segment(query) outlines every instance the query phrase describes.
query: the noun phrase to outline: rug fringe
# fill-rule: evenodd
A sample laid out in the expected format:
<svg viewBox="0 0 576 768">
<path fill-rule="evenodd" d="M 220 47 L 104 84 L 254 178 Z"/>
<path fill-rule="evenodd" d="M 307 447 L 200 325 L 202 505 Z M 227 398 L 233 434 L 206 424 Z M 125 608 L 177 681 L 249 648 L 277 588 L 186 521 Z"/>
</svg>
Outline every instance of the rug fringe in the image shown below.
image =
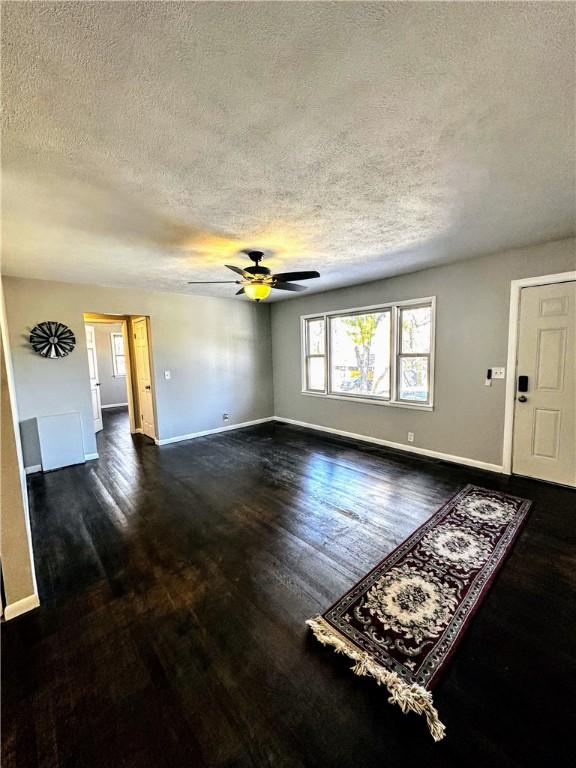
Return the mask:
<svg viewBox="0 0 576 768">
<path fill-rule="evenodd" d="M 380 684 L 385 685 L 390 695 L 388 701 L 398 705 L 404 714 L 410 711 L 425 715 L 430 733 L 435 741 L 440 741 L 445 735 L 445 727 L 439 718 L 437 710 L 434 706 L 431 692 L 416 683 L 407 683 L 396 673 L 386 669 L 372 659 L 370 655 L 362 652 L 335 630 L 331 626 L 321 615 L 305 621 L 316 637 L 323 645 L 331 645 L 337 653 L 343 653 L 356 662 L 351 669 L 356 674 L 360 676 L 371 676 Z"/>
</svg>

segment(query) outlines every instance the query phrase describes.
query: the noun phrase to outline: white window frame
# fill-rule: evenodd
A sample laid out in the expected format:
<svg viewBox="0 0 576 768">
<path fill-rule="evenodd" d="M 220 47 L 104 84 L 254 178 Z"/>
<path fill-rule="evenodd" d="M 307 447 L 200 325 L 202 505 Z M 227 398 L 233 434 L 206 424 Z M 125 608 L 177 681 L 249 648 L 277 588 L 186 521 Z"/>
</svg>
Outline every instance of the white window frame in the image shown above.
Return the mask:
<svg viewBox="0 0 576 768">
<path fill-rule="evenodd" d="M 431 405 L 433 396 L 433 370 L 432 366 L 435 331 L 435 306 L 428 301 L 423 301 L 419 303 L 410 304 L 408 308 L 414 309 L 417 308 L 431 307 L 430 351 L 427 353 L 402 353 L 402 328 L 400 320 L 402 310 L 408 307 L 400 303 L 396 305 L 396 317 L 397 315 L 396 329 L 397 337 L 395 342 L 396 388 L 396 394 L 397 402 L 405 404 L 418 405 L 419 402 L 423 405 Z M 425 358 L 428 362 L 427 371 L 428 397 L 426 401 L 417 401 L 412 400 L 400 397 L 400 360 L 403 358 Z"/>
<path fill-rule="evenodd" d="M 388 406 L 425 411 L 434 411 L 436 296 L 430 296 L 417 299 L 404 300 L 348 309 L 314 313 L 300 316 L 301 328 L 301 348 L 302 394 L 307 396 L 361 403 Z M 390 311 L 391 340 L 390 381 L 390 399 L 379 396 L 363 396 L 339 393 L 335 394 L 330 392 L 331 351 L 330 349 L 331 337 L 329 330 L 330 319 L 337 316 L 345 317 L 356 314 L 363 314 L 378 311 Z M 400 354 L 400 308 L 430 306 L 431 310 L 431 336 L 429 353 Z M 429 387 L 429 396 L 427 401 L 420 402 L 399 399 L 398 392 L 399 360 L 401 356 L 408 357 L 428 357 Z M 325 390 L 311 390 L 307 388 L 307 362 L 308 358 L 307 343 L 307 320 L 324 319 L 325 347 Z"/>
<path fill-rule="evenodd" d="M 302 390 L 311 394 L 322 395 L 326 395 L 328 354 L 327 353 L 327 325 L 323 314 L 313 315 L 302 318 L 302 357 L 303 361 L 302 366 Z M 308 321 L 313 321 L 316 320 L 324 320 L 324 354 L 309 354 Z M 320 390 L 316 389 L 312 389 L 308 387 L 308 360 L 311 358 L 323 358 L 325 367 L 324 388 Z"/>
<path fill-rule="evenodd" d="M 113 377 L 125 378 L 127 374 L 118 372 L 117 359 L 117 355 L 114 342 L 114 338 L 119 335 L 122 339 L 124 345 L 124 336 L 122 332 L 110 332 L 110 341 L 111 345 L 112 357 Z M 125 359 L 125 363 L 126 365 L 127 357 L 126 352 L 124 349 L 124 354 L 122 355 Z"/>
<path fill-rule="evenodd" d="M 392 383 L 392 373 L 393 371 L 392 360 L 390 362 L 390 393 L 388 397 L 377 395 L 364 396 L 351 393 L 341 393 L 332 391 L 332 367 L 331 363 L 332 351 L 332 343 L 331 322 L 334 318 L 341 317 L 351 317 L 357 315 L 369 314 L 377 311 L 390 314 L 390 350 L 393 351 L 393 329 L 394 327 L 393 312 L 390 307 L 381 307 L 377 310 L 371 307 L 368 311 L 364 310 L 355 310 L 344 312 L 327 313 L 325 320 L 325 331 L 327 335 L 329 347 L 328 353 L 326 357 L 327 373 L 326 377 L 327 385 L 327 394 L 332 397 L 343 397 L 349 400 L 374 402 L 377 401 L 389 402 L 391 400 L 393 388 Z"/>
</svg>

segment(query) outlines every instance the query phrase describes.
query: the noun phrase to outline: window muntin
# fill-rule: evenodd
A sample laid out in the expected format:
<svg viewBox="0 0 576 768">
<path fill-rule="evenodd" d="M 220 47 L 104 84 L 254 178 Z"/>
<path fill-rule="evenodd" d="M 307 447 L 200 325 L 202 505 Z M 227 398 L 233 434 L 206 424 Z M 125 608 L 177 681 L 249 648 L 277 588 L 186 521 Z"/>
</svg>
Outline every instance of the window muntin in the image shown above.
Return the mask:
<svg viewBox="0 0 576 768">
<path fill-rule="evenodd" d="M 124 348 L 124 339 L 122 333 L 111 333 L 112 360 L 113 364 L 113 376 L 126 376 L 126 360 Z"/>
<path fill-rule="evenodd" d="M 326 346 L 325 325 L 325 321 L 324 317 L 308 318 L 305 322 L 305 390 L 313 392 L 324 393 L 326 390 L 326 359 L 325 350 Z"/>
<path fill-rule="evenodd" d="M 390 398 L 390 365 L 391 313 L 388 309 L 380 311 L 333 316 L 329 318 L 330 362 L 330 393 L 361 397 Z"/>
<path fill-rule="evenodd" d="M 361 308 L 348 312 L 329 312 L 319 315 L 302 318 L 303 374 L 302 392 L 330 397 L 411 407 L 432 408 L 434 325 L 435 299 L 429 299 L 391 303 L 381 306 Z"/>
<path fill-rule="evenodd" d="M 430 355 L 432 339 L 432 307 L 430 303 L 425 305 L 400 307 L 398 311 L 398 331 L 399 337 L 397 361 L 397 400 L 407 402 L 428 404 L 430 400 Z"/>
</svg>

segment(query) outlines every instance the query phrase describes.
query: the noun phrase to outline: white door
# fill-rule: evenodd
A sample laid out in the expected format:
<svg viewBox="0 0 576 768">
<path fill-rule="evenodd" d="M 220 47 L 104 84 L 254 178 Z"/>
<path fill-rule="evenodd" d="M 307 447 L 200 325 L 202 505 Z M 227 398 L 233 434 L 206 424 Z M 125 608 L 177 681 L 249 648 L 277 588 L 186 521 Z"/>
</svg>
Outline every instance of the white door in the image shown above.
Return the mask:
<svg viewBox="0 0 576 768">
<path fill-rule="evenodd" d="M 154 408 L 152 394 L 152 390 L 149 347 L 146 318 L 141 318 L 133 321 L 135 364 L 136 368 L 138 396 L 140 412 L 141 429 L 144 434 L 154 439 L 155 435 L 154 418 Z"/>
<path fill-rule="evenodd" d="M 525 288 L 521 291 L 517 363 L 517 372 L 513 451 L 513 472 L 523 475 L 568 485 L 576 486 L 576 281 Z"/>
<path fill-rule="evenodd" d="M 90 386 L 94 424 L 94 431 L 97 432 L 103 429 L 102 413 L 101 408 L 100 384 L 99 380 L 96 347 L 95 332 L 93 326 L 86 325 L 85 328 L 87 344 L 88 362 L 89 366 Z"/>
</svg>

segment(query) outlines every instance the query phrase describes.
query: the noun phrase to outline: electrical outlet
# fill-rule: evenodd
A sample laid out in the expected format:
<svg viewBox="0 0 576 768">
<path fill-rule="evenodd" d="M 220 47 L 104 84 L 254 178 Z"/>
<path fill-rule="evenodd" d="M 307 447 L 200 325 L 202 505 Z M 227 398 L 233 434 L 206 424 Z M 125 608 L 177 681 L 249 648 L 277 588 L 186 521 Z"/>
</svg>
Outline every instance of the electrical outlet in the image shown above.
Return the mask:
<svg viewBox="0 0 576 768">
<path fill-rule="evenodd" d="M 230 417 L 228 413 L 223 413 L 223 415 L 222 417 L 224 422 L 228 422 Z"/>
<path fill-rule="evenodd" d="M 492 369 L 492 378 L 495 379 L 504 379 L 505 377 L 505 367 L 495 367 L 493 368 Z"/>
<path fill-rule="evenodd" d="M 408 432 L 407 437 L 408 442 L 412 443 L 413 441 L 414 443 L 414 436 L 415 438 L 414 432 Z"/>
</svg>

